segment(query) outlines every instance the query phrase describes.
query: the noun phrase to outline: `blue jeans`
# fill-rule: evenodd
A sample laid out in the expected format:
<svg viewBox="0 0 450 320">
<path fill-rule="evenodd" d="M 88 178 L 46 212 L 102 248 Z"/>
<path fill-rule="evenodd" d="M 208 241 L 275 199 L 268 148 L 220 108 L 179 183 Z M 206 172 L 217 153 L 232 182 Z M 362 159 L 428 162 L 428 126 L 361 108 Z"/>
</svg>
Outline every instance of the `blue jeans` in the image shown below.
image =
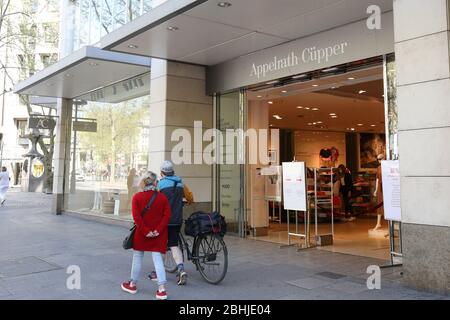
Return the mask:
<svg viewBox="0 0 450 320">
<path fill-rule="evenodd" d="M 158 281 L 158 285 L 163 285 L 167 282 L 166 277 L 165 269 L 163 261 L 162 254 L 158 252 L 152 252 L 152 257 L 156 272 Z M 131 274 L 131 280 L 134 284 L 138 282 L 142 266 L 142 263 L 144 255 L 144 251 L 138 251 L 134 250 L 133 255 Z"/>
</svg>

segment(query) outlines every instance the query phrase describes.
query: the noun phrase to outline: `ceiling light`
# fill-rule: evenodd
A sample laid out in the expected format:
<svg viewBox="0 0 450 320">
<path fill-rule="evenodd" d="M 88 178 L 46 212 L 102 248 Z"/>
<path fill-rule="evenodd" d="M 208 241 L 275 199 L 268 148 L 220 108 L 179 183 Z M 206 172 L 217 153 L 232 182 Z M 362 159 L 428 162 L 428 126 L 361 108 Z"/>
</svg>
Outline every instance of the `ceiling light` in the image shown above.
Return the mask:
<svg viewBox="0 0 450 320">
<path fill-rule="evenodd" d="M 322 124 L 324 122 L 320 121 L 315 122 L 318 124 Z"/>
<path fill-rule="evenodd" d="M 266 84 L 268 85 L 275 84 L 279 82 L 279 80 L 275 80 L 273 81 L 267 82 Z"/>
<path fill-rule="evenodd" d="M 318 123 L 314 122 L 311 124 L 315 125 Z"/>
<path fill-rule="evenodd" d="M 317 111 L 320 109 L 318 108 L 313 108 L 310 110 Z"/>
<path fill-rule="evenodd" d="M 311 85 L 314 87 L 318 87 L 318 85 L 316 84 Z"/>
<path fill-rule="evenodd" d="M 357 93 L 362 94 L 367 92 L 365 90 L 361 90 Z"/>
<path fill-rule="evenodd" d="M 262 98 L 262 96 L 260 95 L 258 95 L 257 98 Z"/>
<path fill-rule="evenodd" d="M 69 73 L 65 74 L 66 77 L 71 77 L 73 76 Z"/>
<path fill-rule="evenodd" d="M 98 64 L 97 62 L 90 61 L 92 62 L 89 62 L 89 64 L 91 67 L 95 67 L 99 65 Z"/>
<path fill-rule="evenodd" d="M 171 26 L 167 27 L 167 30 L 171 31 L 175 31 L 179 30 L 179 28 L 175 26 Z"/>
<path fill-rule="evenodd" d="M 303 109 L 303 107 L 302 106 L 298 106 L 295 108 L 299 109 Z"/>
<path fill-rule="evenodd" d="M 331 89 L 336 89 L 336 87 L 334 86 L 332 86 Z"/>
<path fill-rule="evenodd" d="M 309 126 L 314 125 L 312 123 L 308 123 Z"/>
<path fill-rule="evenodd" d="M 221 8 L 226 8 L 231 7 L 232 4 L 228 2 L 219 2 L 217 5 Z"/>
<path fill-rule="evenodd" d="M 268 104 L 273 104 L 273 101 L 268 101 Z"/>
<path fill-rule="evenodd" d="M 136 49 L 139 47 L 137 45 L 131 44 L 127 46 L 129 47 L 128 48 L 132 49 Z"/>
<path fill-rule="evenodd" d="M 337 114 L 333 113 L 328 114 L 331 116 L 335 116 Z"/>
<path fill-rule="evenodd" d="M 330 117 L 332 118 L 338 118 L 338 116 L 336 115 L 332 116 Z"/>
<path fill-rule="evenodd" d="M 351 131 L 355 131 L 355 128 L 350 128 Z"/>
<path fill-rule="evenodd" d="M 340 68 L 334 67 L 330 68 L 324 69 L 320 72 L 325 72 L 323 73 L 335 71 L 339 69 Z"/>
<path fill-rule="evenodd" d="M 293 79 L 298 79 L 307 77 L 307 74 L 299 74 L 301 75 L 296 75 L 291 78 Z"/>
<path fill-rule="evenodd" d="M 363 126 L 363 124 L 357 124 L 357 126 Z"/>
<path fill-rule="evenodd" d="M 283 93 L 287 93 L 289 91 L 285 90 L 280 91 Z"/>
<path fill-rule="evenodd" d="M 278 115 L 273 115 L 274 118 L 278 120 L 281 120 L 283 118 Z"/>
<path fill-rule="evenodd" d="M 308 107 L 304 107 L 305 110 L 310 110 L 310 108 Z"/>
<path fill-rule="evenodd" d="M 348 77 L 348 80 L 355 80 L 355 78 L 353 77 Z"/>
<path fill-rule="evenodd" d="M 371 127 L 376 127 L 376 125 L 374 124 L 372 124 Z"/>
</svg>

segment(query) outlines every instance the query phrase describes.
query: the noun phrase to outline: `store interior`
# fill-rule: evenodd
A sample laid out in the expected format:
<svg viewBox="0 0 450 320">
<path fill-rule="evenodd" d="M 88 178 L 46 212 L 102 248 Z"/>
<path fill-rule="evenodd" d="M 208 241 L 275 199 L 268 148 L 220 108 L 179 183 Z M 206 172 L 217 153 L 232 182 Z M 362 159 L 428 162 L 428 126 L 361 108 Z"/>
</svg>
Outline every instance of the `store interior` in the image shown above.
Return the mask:
<svg viewBox="0 0 450 320">
<path fill-rule="evenodd" d="M 282 245 L 288 244 L 288 221 L 291 233 L 304 234 L 304 212 L 288 212 L 283 208 L 280 171 L 264 168 L 281 166 L 282 162 L 298 161 L 305 162 L 308 174 L 307 184 L 310 214 L 310 243 L 320 249 L 349 254 L 389 259 L 389 246 L 388 225 L 383 216 L 381 181 L 377 181 L 377 170 L 380 160 L 384 159 L 386 150 L 383 69 L 382 64 L 337 73 L 338 67 L 320 71 L 313 76 L 294 78 L 292 82 L 275 81 L 247 90 L 247 127 L 258 129 L 279 129 L 278 139 L 270 139 L 268 156 L 271 164 L 251 164 L 247 166 L 248 235 L 253 239 L 278 243 Z M 344 198 L 345 188 L 345 172 L 350 173 L 353 187 L 348 200 Z M 291 243 L 304 244 L 304 239 L 291 236 Z M 347 168 L 339 173 L 337 168 L 343 164 Z M 321 237 L 321 242 L 316 241 L 316 228 Z M 315 199 L 320 198 L 325 204 L 317 205 Z M 333 233 L 332 242 L 326 237 Z M 315 168 L 324 168 L 317 171 L 314 177 Z M 317 209 L 317 225 L 315 222 Z M 324 200 L 329 199 L 328 205 Z"/>
</svg>

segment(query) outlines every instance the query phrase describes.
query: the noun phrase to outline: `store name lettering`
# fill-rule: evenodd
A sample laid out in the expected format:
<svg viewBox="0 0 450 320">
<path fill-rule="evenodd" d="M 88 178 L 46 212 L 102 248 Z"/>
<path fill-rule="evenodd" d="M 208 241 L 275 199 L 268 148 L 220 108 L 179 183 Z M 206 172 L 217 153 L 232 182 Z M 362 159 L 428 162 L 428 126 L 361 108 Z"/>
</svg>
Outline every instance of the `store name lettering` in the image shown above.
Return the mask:
<svg viewBox="0 0 450 320">
<path fill-rule="evenodd" d="M 298 53 L 293 51 L 286 56 L 282 57 L 274 56 L 272 60 L 265 63 L 259 64 L 253 63 L 251 68 L 250 77 L 265 78 L 269 73 L 281 70 L 299 65 L 301 63 L 307 64 L 308 63 L 315 63 L 319 64 L 328 62 L 333 57 L 343 55 L 348 44 L 347 42 L 342 42 L 342 43 L 322 48 L 312 47 L 305 48 L 305 49 Z"/>
</svg>

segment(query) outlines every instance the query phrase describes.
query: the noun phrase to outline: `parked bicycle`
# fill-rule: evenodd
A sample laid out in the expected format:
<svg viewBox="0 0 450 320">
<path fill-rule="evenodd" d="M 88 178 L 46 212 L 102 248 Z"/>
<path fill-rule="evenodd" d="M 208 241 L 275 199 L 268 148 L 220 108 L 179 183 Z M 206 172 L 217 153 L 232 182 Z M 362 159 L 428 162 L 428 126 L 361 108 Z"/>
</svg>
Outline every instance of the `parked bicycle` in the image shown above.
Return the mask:
<svg viewBox="0 0 450 320">
<path fill-rule="evenodd" d="M 192 261 L 203 278 L 210 284 L 218 284 L 223 280 L 227 272 L 228 264 L 228 251 L 222 236 L 215 233 L 199 234 L 192 238 L 186 239 L 180 231 L 179 247 L 180 247 L 182 251 L 184 260 Z M 177 271 L 177 267 L 169 248 L 164 258 L 164 264 L 167 272 L 174 273 Z"/>
</svg>

